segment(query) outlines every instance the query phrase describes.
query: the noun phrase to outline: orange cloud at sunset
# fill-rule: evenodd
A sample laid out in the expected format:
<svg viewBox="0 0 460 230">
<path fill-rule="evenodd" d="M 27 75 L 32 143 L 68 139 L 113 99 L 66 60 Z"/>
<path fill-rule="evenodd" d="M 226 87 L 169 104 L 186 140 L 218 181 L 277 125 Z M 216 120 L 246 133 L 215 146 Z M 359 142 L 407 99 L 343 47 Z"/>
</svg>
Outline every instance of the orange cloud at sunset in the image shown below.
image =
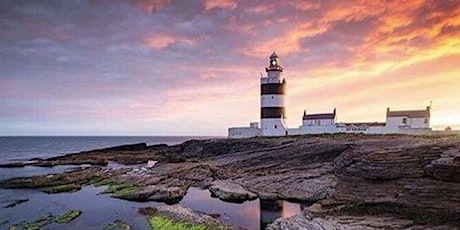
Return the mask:
<svg viewBox="0 0 460 230">
<path fill-rule="evenodd" d="M 233 0 L 206 0 L 205 3 L 205 10 L 209 10 L 215 8 L 219 8 L 234 9 L 237 7 L 237 3 Z"/>
<path fill-rule="evenodd" d="M 161 134 L 226 135 L 227 127 L 245 125 L 251 121 L 258 121 L 260 114 L 260 73 L 265 73 L 269 55 L 274 51 L 278 52 L 287 82 L 287 114 L 289 127 L 299 127 L 304 108 L 311 113 L 332 111 L 337 106 L 339 121 L 384 121 L 387 106 L 393 109 L 423 109 L 433 101 L 432 120 L 433 127 L 460 124 L 460 77 L 460 3 L 456 0 L 435 1 L 429 0 L 401 1 L 258 1 L 226 0 L 210 1 L 132 0 L 128 1 L 102 1 L 62 2 L 57 12 L 54 5 L 40 1 L 0 3 L 4 11 L 0 25 L 1 41 L 0 110 L 1 134 L 29 133 L 27 130 L 49 130 L 49 134 L 70 133 L 75 124 L 93 124 L 98 130 L 88 128 L 84 133 L 109 134 Z"/>
<path fill-rule="evenodd" d="M 145 45 L 151 48 L 160 49 L 165 48 L 169 45 L 175 42 L 175 38 L 171 36 L 165 35 L 159 35 L 157 36 L 151 36 L 147 37 L 144 39 Z"/>
</svg>

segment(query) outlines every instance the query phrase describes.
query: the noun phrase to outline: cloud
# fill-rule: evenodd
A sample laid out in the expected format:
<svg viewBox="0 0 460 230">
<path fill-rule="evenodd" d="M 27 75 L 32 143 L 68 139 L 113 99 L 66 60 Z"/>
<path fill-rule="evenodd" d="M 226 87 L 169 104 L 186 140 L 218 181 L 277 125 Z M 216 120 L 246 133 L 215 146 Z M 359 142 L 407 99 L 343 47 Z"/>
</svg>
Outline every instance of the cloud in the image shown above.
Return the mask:
<svg viewBox="0 0 460 230">
<path fill-rule="evenodd" d="M 236 1 L 232 0 L 206 0 L 204 4 L 205 6 L 205 10 L 210 10 L 216 8 L 230 9 L 234 9 L 238 6 L 237 5 Z"/>
<path fill-rule="evenodd" d="M 170 4 L 170 0 L 130 0 L 130 3 L 134 5 L 136 7 L 146 12 L 150 13 L 158 11 L 162 9 Z"/>
<path fill-rule="evenodd" d="M 290 126 L 298 126 L 304 107 L 311 111 L 329 111 L 334 107 L 339 107 L 339 116 L 345 120 L 381 120 L 386 107 L 415 109 L 424 106 L 431 99 L 438 105 L 433 113 L 444 117 L 450 111 L 459 111 L 457 94 L 454 89 L 460 85 L 456 64 L 460 61 L 460 7 L 456 0 L 436 1 L 421 0 L 411 1 L 251 1 L 235 0 L 209 1 L 143 0 L 109 1 L 7 1 L 0 1 L 0 70 L 0 121 L 3 125 L 0 134 L 27 134 L 26 127 L 38 134 L 40 130 L 52 134 L 79 133 L 100 134 L 123 133 L 128 130 L 130 134 L 225 134 L 228 126 L 243 125 L 250 121 L 259 119 L 259 73 L 264 72 L 268 56 L 275 50 L 280 56 L 288 86 L 288 113 Z M 433 118 L 439 125 L 443 118 Z M 450 117 L 445 120 L 460 122 Z"/>
</svg>

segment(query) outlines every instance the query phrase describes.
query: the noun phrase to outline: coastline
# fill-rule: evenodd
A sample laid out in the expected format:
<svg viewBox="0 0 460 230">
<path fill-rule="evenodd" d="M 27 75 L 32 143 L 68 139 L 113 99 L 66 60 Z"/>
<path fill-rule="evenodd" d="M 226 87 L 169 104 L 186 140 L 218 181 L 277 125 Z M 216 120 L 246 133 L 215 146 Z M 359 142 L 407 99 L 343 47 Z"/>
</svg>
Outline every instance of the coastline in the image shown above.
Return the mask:
<svg viewBox="0 0 460 230">
<path fill-rule="evenodd" d="M 149 145 L 142 143 L 89 151 L 44 159 L 33 159 L 20 165 L 2 165 L 6 167 L 25 167 L 29 166 L 52 167 L 64 165 L 80 166 L 76 170 L 53 175 L 13 179 L 0 182 L 1 188 L 32 188 L 54 193 L 77 191 L 88 186 L 108 186 L 104 193 L 109 193 L 115 199 L 143 202 L 152 201 L 175 204 L 185 196 L 189 188 L 194 187 L 210 191 L 212 195 L 224 201 L 240 203 L 250 200 L 288 200 L 306 204 L 301 213 L 286 219 L 278 219 L 266 229 L 287 229 L 298 228 L 321 229 L 317 226 L 351 227 L 356 226 L 372 229 L 385 228 L 410 228 L 441 227 L 455 228 L 459 227 L 460 203 L 460 135 L 434 137 L 430 136 L 381 135 L 356 135 L 336 134 L 330 135 L 302 136 L 269 138 L 191 140 L 177 145 Z M 151 210 L 147 214 L 149 222 L 154 216 L 213 229 L 222 228 L 239 228 L 223 223 L 218 217 L 214 217 L 175 205 L 166 207 Z M 157 161 L 153 167 L 147 168 L 147 161 Z M 186 218 L 179 218 L 176 213 L 187 213 Z"/>
</svg>

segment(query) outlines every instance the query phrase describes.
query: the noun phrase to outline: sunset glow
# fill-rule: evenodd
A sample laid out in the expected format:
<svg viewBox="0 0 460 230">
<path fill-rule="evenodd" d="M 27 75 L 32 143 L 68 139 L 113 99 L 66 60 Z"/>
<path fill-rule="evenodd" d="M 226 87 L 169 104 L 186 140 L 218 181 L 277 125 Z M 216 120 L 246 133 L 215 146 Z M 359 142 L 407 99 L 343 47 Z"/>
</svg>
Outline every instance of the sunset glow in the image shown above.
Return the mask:
<svg viewBox="0 0 460 230">
<path fill-rule="evenodd" d="M 459 0 L 375 1 L 265 1 L 209 0 L 185 1 L 163 0 L 99 1 L 92 0 L 72 1 L 7 1 L 0 2 L 0 135 L 226 135 L 228 126 L 243 126 L 260 119 L 260 91 L 259 78 L 268 64 L 268 57 L 274 51 L 278 52 L 287 82 L 286 107 L 289 127 L 295 128 L 300 125 L 304 109 L 312 113 L 330 112 L 337 107 L 339 122 L 368 121 L 384 121 L 387 106 L 393 109 L 423 109 L 432 103 L 432 128 L 441 129 L 447 126 L 460 127 L 460 4 Z"/>
</svg>

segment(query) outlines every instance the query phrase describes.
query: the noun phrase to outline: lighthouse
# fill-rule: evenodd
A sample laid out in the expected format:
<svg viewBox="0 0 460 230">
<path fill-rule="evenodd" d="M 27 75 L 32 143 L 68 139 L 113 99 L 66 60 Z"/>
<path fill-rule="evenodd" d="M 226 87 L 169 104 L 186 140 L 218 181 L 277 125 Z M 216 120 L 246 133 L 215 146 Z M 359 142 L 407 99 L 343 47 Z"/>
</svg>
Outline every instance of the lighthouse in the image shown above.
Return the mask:
<svg viewBox="0 0 460 230">
<path fill-rule="evenodd" d="M 269 66 L 266 68 L 267 76 L 261 76 L 261 129 L 262 136 L 282 136 L 287 134 L 285 108 L 285 96 L 286 82 L 284 78 L 282 77 L 283 69 L 280 64 L 279 57 L 274 51 L 269 58 Z"/>
<path fill-rule="evenodd" d="M 245 138 L 261 136 L 282 136 L 295 135 L 318 134 L 341 133 L 385 134 L 394 133 L 417 135 L 430 135 L 434 133 L 430 127 L 430 112 L 431 106 L 427 107 L 426 110 L 409 110 L 391 111 L 387 108 L 387 118 L 386 122 L 357 122 L 351 123 L 337 122 L 336 109 L 331 113 L 317 113 L 309 114 L 305 111 L 302 118 L 302 125 L 298 128 L 287 128 L 286 123 L 285 98 L 286 80 L 282 77 L 283 69 L 280 64 L 279 57 L 274 51 L 269 58 L 269 65 L 265 68 L 267 75 L 260 78 L 261 87 L 260 114 L 260 125 L 256 122 L 251 122 L 249 127 L 232 127 L 228 129 L 228 134 L 229 138 Z M 455 132 L 460 134 L 460 130 Z M 451 131 L 446 133 L 452 133 Z"/>
</svg>

